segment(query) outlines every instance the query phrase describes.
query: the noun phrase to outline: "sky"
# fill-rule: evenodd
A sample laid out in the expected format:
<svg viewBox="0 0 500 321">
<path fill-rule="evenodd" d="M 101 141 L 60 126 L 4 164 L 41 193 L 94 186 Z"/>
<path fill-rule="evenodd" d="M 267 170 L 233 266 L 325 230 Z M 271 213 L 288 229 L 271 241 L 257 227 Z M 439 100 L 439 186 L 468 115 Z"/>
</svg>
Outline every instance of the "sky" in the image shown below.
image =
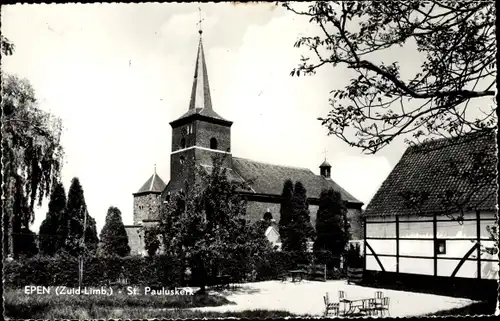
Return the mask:
<svg viewBox="0 0 500 321">
<path fill-rule="evenodd" d="M 307 20 L 270 3 L 251 4 L 211 3 L 88 4 L 20 5 L 2 6 L 2 33 L 17 46 L 14 55 L 2 58 L 2 69 L 28 79 L 34 87 L 41 108 L 61 117 L 64 127 L 62 142 L 65 152 L 62 180 L 67 192 L 72 177 L 78 177 L 82 185 L 89 214 L 96 218 L 98 233 L 104 224 L 107 210 L 111 205 L 121 209 L 124 224 L 133 224 L 133 194 L 152 175 L 155 163 L 158 174 L 167 184 L 170 170 L 171 130 L 169 122 L 179 117 L 188 109 L 198 42 L 199 6 L 202 11 L 203 42 L 214 110 L 224 118 L 233 121 L 231 150 L 234 156 L 278 164 L 309 168 L 317 174 L 325 156 L 332 166 L 332 179 L 366 205 L 400 158 L 407 147 L 401 138 L 375 155 L 366 155 L 327 133 L 316 118 L 327 115 L 329 91 L 341 88 L 348 78 L 347 70 L 326 67 L 310 77 L 291 77 L 290 72 L 298 63 L 303 51 L 292 46 L 299 36 L 318 32 Z M 35 211 L 35 221 L 31 229 L 37 231 L 46 214 L 48 201 Z M 402 64 L 412 65 L 412 53 L 394 53 Z"/>
</svg>

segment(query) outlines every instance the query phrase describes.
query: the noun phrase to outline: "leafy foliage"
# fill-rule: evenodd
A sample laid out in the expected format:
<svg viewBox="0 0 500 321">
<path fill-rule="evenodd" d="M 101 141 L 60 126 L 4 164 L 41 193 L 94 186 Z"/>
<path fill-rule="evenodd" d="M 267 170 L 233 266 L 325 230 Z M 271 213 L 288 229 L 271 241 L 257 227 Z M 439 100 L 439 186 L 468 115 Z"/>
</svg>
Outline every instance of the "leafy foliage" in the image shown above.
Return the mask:
<svg viewBox="0 0 500 321">
<path fill-rule="evenodd" d="M 27 257 L 31 257 L 38 254 L 39 250 L 37 245 L 36 240 L 37 235 L 28 228 L 24 227 L 25 228 L 21 228 L 20 232 L 14 235 L 14 252 L 17 257 L 22 256 Z"/>
<path fill-rule="evenodd" d="M 49 194 L 54 184 L 58 179 L 62 164 L 63 151 L 60 142 L 62 124 L 60 120 L 52 115 L 39 109 L 33 88 L 28 81 L 2 72 L 2 99 L 1 103 L 2 113 L 2 190 L 4 201 L 2 205 L 2 210 L 4 214 L 4 228 L 8 237 L 4 237 L 4 253 L 13 253 L 13 244 L 11 237 L 14 233 L 19 233 L 22 227 L 28 227 L 34 220 L 34 207 L 36 202 L 39 206 L 45 196 Z M 2 46 L 4 40 L 2 36 Z"/>
<path fill-rule="evenodd" d="M 57 233 L 66 209 L 66 194 L 62 183 L 57 183 L 54 187 L 51 194 L 46 217 L 40 226 L 39 235 L 39 245 L 41 253 L 52 256 L 62 248 L 62 241 L 59 234 Z"/>
<path fill-rule="evenodd" d="M 253 259 L 270 250 L 270 245 L 263 235 L 257 232 L 253 225 L 247 223 L 245 218 L 246 202 L 236 191 L 241 190 L 248 190 L 247 182 L 236 182 L 228 180 L 227 169 L 223 167 L 224 158 L 213 157 L 213 165 L 209 173 L 195 166 L 196 182 L 186 181 L 185 188 L 179 193 L 173 196 L 168 204 L 162 211 L 158 232 L 162 237 L 164 248 L 168 250 L 169 254 L 180 258 L 192 271 L 192 282 L 201 287 L 201 292 L 205 292 L 205 287 L 210 280 L 223 273 L 238 278 L 247 269 L 251 269 Z"/>
<path fill-rule="evenodd" d="M 347 219 L 347 208 L 344 200 L 343 201 L 339 192 L 330 189 L 328 190 L 323 190 L 320 195 L 320 202 L 317 214 L 316 225 L 316 232 L 317 236 L 314 245 L 314 251 L 320 263 L 325 263 L 330 268 L 332 265 L 338 268 L 340 265 L 340 257 L 344 254 L 346 246 L 350 238 L 349 231 L 349 225 Z"/>
<path fill-rule="evenodd" d="M 145 248 L 149 256 L 151 257 L 155 255 L 160 247 L 160 241 L 158 237 L 158 233 L 155 228 L 147 228 L 149 229 L 145 229 L 144 235 L 145 239 Z"/>
<path fill-rule="evenodd" d="M 152 287 L 158 286 L 173 287 L 179 285 L 178 275 L 181 267 L 178 258 L 164 255 L 160 255 L 153 258 L 136 256 L 121 257 L 115 256 L 85 256 L 83 279 L 83 285 L 94 286 L 105 285 L 116 282 L 119 276 L 123 276 L 132 285 L 146 285 Z M 78 258 L 66 253 L 58 253 L 54 257 L 42 256 L 36 256 L 22 260 L 16 260 L 6 263 L 4 267 L 5 286 L 22 287 L 27 284 L 32 284 L 48 286 L 62 285 L 69 286 L 78 286 Z"/>
<path fill-rule="evenodd" d="M 126 256 L 130 254 L 130 248 L 128 244 L 128 237 L 121 216 L 121 212 L 118 208 L 111 206 L 108 210 L 106 218 L 106 222 L 101 231 L 100 238 L 103 253 L 108 254 L 112 254 L 120 256 Z"/>
<path fill-rule="evenodd" d="M 364 263 L 364 259 L 362 255 L 361 254 L 361 250 L 360 245 L 356 243 L 357 244 L 350 244 L 346 256 L 346 262 L 348 267 L 353 268 L 362 268 Z"/>
<path fill-rule="evenodd" d="M 293 197 L 294 189 L 293 182 L 288 179 L 284 183 L 281 199 L 280 211 L 279 232 L 283 249 L 288 248 L 289 240 L 288 236 L 293 213 Z"/>
<path fill-rule="evenodd" d="M 307 11 L 299 11 L 294 4 L 285 1 L 284 7 L 297 14 L 309 18 L 311 23 L 317 26 L 318 35 L 301 37 L 294 46 L 308 48 L 314 57 L 303 57 L 299 66 L 292 71 L 291 75 L 312 74 L 324 66 L 346 66 L 352 75 L 344 89 L 333 89 L 330 101 L 332 108 L 327 117 L 319 119 L 329 132 L 349 144 L 370 153 L 375 153 L 399 136 L 414 136 L 409 142 L 414 142 L 426 137 L 431 138 L 438 136 L 452 137 L 496 127 L 495 105 L 496 63 L 495 2 L 436 1 L 411 0 L 403 3 L 391 1 L 317 1 L 310 5 Z M 419 70 L 412 75 L 404 74 L 397 60 L 398 55 L 389 53 L 399 47 L 411 48 L 423 58 Z M 475 106 L 469 107 L 471 102 L 481 104 L 480 108 Z"/>
<path fill-rule="evenodd" d="M 301 182 L 295 182 L 292 201 L 292 214 L 287 233 L 287 242 L 282 245 L 284 251 L 288 251 L 300 253 L 305 253 L 307 250 L 307 242 L 314 238 L 314 231 L 310 221 L 309 207 L 305 188 Z"/>
<path fill-rule="evenodd" d="M 7 56 L 13 55 L 15 47 L 13 43 L 8 39 L 2 35 L 0 35 L 1 47 L 1 54 Z"/>
<path fill-rule="evenodd" d="M 78 256 L 84 253 L 84 251 L 94 251 L 97 249 L 98 241 L 95 221 L 88 213 L 85 201 L 83 189 L 78 178 L 74 177 L 72 180 L 68 193 L 67 204 L 66 210 L 64 213 L 58 234 L 60 234 L 64 242 L 63 249 L 72 255 Z M 84 242 L 82 245 L 82 238 L 84 238 Z M 84 223 L 86 227 L 84 232 Z"/>
</svg>

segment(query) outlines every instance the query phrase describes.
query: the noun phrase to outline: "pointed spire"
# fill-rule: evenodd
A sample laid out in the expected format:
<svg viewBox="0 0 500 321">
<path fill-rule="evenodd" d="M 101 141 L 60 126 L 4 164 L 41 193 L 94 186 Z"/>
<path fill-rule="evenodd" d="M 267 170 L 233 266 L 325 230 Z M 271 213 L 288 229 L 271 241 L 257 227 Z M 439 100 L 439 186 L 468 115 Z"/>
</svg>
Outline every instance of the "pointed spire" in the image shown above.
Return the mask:
<svg viewBox="0 0 500 321">
<path fill-rule="evenodd" d="M 212 105 L 206 63 L 203 47 L 202 39 L 201 18 L 201 8 L 200 10 L 199 32 L 200 36 L 197 57 L 196 62 L 194 78 L 189 109 L 212 109 Z"/>
</svg>

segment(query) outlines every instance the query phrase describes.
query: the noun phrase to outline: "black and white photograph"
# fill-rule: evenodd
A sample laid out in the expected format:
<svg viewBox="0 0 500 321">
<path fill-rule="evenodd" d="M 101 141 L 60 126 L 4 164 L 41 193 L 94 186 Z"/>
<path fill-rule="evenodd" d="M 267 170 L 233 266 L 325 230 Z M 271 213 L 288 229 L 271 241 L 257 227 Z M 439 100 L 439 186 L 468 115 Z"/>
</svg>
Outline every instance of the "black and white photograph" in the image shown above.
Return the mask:
<svg viewBox="0 0 500 321">
<path fill-rule="evenodd" d="M 359 317 L 388 318 L 499 315 L 497 81 L 496 5 L 494 1 L 423 0 L 385 1 L 290 1 L 91 3 L 13 3 L 1 6 L 1 85 L 2 245 L 4 319 L 210 319 L 355 318 Z"/>
</svg>

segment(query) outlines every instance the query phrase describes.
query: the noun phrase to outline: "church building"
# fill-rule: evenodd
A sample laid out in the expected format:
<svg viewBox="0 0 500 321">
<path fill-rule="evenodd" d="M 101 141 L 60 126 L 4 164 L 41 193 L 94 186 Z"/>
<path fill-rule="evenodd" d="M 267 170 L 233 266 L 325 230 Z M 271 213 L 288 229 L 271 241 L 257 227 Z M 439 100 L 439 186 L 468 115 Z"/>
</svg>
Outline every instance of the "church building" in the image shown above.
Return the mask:
<svg viewBox="0 0 500 321">
<path fill-rule="evenodd" d="M 266 218 L 279 223 L 280 200 L 284 182 L 289 179 L 295 182 L 300 181 L 307 190 L 311 221 L 314 228 L 321 190 L 331 188 L 341 193 L 342 197 L 347 203 L 351 232 L 353 240 L 362 240 L 361 215 L 362 203 L 331 179 L 331 166 L 325 159 L 319 167 L 321 175 L 316 175 L 311 169 L 271 164 L 234 156 L 231 152 L 231 127 L 233 123 L 217 114 L 212 105 L 207 68 L 200 29 L 200 35 L 189 107 L 186 113 L 171 122 L 172 132 L 172 140 L 170 162 L 170 179 L 167 185 L 155 172 L 137 192 L 133 194 L 134 200 L 133 224 L 126 227 L 132 254 L 144 255 L 144 228 L 158 223 L 160 207 L 170 196 L 182 189 L 186 180 L 193 180 L 195 174 L 191 167 L 187 166 L 187 160 L 194 161 L 194 164 L 209 172 L 212 166 L 212 156 L 225 155 L 223 165 L 231 179 L 242 181 L 252 181 L 251 190 L 243 192 L 248 201 L 246 217 L 252 223 Z M 265 232 L 272 243 L 279 244 L 279 237 L 276 228 Z"/>
</svg>

